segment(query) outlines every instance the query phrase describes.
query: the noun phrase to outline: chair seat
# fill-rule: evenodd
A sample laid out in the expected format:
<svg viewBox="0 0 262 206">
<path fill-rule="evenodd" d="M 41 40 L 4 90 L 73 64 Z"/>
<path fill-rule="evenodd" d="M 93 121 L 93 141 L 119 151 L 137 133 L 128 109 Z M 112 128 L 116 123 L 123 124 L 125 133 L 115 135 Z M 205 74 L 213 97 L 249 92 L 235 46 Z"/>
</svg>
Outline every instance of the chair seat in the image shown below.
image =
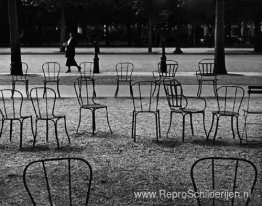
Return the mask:
<svg viewBox="0 0 262 206">
<path fill-rule="evenodd" d="M 41 117 L 38 116 L 37 119 L 46 120 L 50 120 L 64 118 L 64 116 L 60 115 L 54 115 L 50 113 L 46 114 L 41 114 Z"/>
<path fill-rule="evenodd" d="M 182 108 L 176 109 L 172 109 L 171 107 L 171 111 L 177 113 L 202 113 L 205 111 L 203 110 L 192 108 L 188 108 L 180 109 Z"/>
<path fill-rule="evenodd" d="M 88 104 L 86 105 L 82 105 L 81 108 L 86 109 L 90 109 L 94 108 L 97 109 L 102 108 L 106 108 L 107 106 L 99 104 Z"/>
<path fill-rule="evenodd" d="M 224 116 L 239 116 L 239 113 L 238 112 L 226 111 L 213 111 L 212 114 Z"/>
<path fill-rule="evenodd" d="M 33 116 L 21 116 L 18 114 L 14 115 L 16 116 L 10 115 L 9 115 L 6 117 L 3 118 L 6 120 L 20 120 L 25 119 Z"/>
</svg>

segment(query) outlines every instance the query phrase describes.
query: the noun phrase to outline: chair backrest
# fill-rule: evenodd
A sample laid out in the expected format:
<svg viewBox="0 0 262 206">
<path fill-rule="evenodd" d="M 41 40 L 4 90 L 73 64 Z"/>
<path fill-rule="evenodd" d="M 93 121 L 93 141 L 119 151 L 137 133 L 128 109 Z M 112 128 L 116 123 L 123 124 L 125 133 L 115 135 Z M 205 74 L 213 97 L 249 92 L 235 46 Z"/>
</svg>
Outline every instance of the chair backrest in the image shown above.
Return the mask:
<svg viewBox="0 0 262 206">
<path fill-rule="evenodd" d="M 166 72 L 162 72 L 161 69 L 161 62 L 158 63 L 158 71 L 160 76 L 163 77 L 175 77 L 176 73 L 178 69 L 178 62 L 173 60 L 166 60 Z"/>
<path fill-rule="evenodd" d="M 193 194 L 197 195 L 198 193 L 197 199 L 198 205 L 248 205 L 249 201 L 254 189 L 257 179 L 257 169 L 255 165 L 250 161 L 245 159 L 237 158 L 209 157 L 205 157 L 195 161 L 191 168 L 191 177 L 195 193 Z"/>
<path fill-rule="evenodd" d="M 215 76 L 213 75 L 217 76 L 216 75 L 214 72 L 214 59 L 201 59 L 203 60 L 199 61 L 198 66 L 200 76 L 201 75 L 210 76 Z"/>
<path fill-rule="evenodd" d="M 56 62 L 47 62 L 43 64 L 42 67 L 43 72 L 45 80 L 48 81 L 57 81 L 59 80 L 60 68 L 60 64 Z"/>
<path fill-rule="evenodd" d="M 85 160 L 81 158 L 55 158 L 53 159 L 46 159 L 34 161 L 29 163 L 25 168 L 23 174 L 23 180 L 25 188 L 28 193 L 33 205 L 77 205 L 88 205 L 88 202 L 90 193 L 92 177 L 92 168 L 90 164 Z"/>
<path fill-rule="evenodd" d="M 217 102 L 219 111 L 224 111 L 235 112 L 239 113 L 243 100 L 244 96 L 244 90 L 242 87 L 236 86 L 222 86 L 217 89 Z"/>
<path fill-rule="evenodd" d="M 186 107 L 187 105 L 187 99 L 184 97 L 183 92 L 182 86 L 179 81 L 178 81 L 175 79 L 171 80 L 167 80 L 163 81 L 164 87 L 165 92 L 169 107 L 170 107 L 170 109 L 182 109 Z"/>
<path fill-rule="evenodd" d="M 262 106 L 260 102 L 259 106 L 261 107 L 257 108 L 257 105 L 256 107 L 254 102 L 251 106 L 250 103 L 251 105 L 251 97 L 254 97 L 259 95 L 260 97 L 262 93 L 262 86 L 248 86 L 248 92 L 247 90 L 248 96 L 247 111 L 251 110 L 250 109 L 251 107 L 253 109 L 251 109 L 254 113 L 254 111 L 260 111 L 258 112 L 262 113 Z"/>
<path fill-rule="evenodd" d="M 23 62 L 21 62 L 22 66 L 22 71 L 23 75 L 12 75 L 12 80 L 15 81 L 19 81 L 23 80 L 21 81 L 27 80 L 28 65 L 27 63 Z M 10 66 L 10 71 L 11 69 L 11 64 Z"/>
<path fill-rule="evenodd" d="M 121 62 L 117 64 L 116 63 L 115 70 L 116 68 L 117 78 L 120 80 L 131 80 L 131 77 L 134 69 L 134 65 L 132 63 L 128 62 Z"/>
<path fill-rule="evenodd" d="M 81 77 L 87 77 L 94 78 L 94 62 L 82 62 L 78 65 L 81 67 L 80 74 Z"/>
<path fill-rule="evenodd" d="M 95 102 L 94 100 L 96 95 L 95 94 L 95 84 L 92 78 L 86 77 L 78 77 L 74 82 L 74 87 L 77 98 L 80 105 L 81 106 L 91 104 L 95 104 Z"/>
<path fill-rule="evenodd" d="M 0 90 L 0 111 L 3 117 L 6 118 L 10 118 L 21 117 L 21 113 L 23 102 L 23 97 L 22 93 L 16 90 L 8 89 L 2 89 L 4 90 Z"/>
<path fill-rule="evenodd" d="M 45 118 L 52 117 L 54 114 L 55 107 L 56 101 L 56 92 L 52 89 L 47 87 L 46 89 L 43 87 L 36 87 L 31 89 L 30 94 L 31 101 L 34 109 L 35 115 L 39 118 Z"/>
<path fill-rule="evenodd" d="M 158 110 L 158 106 L 159 94 L 160 87 L 159 83 L 158 83 L 154 81 L 139 81 L 134 83 L 133 82 L 132 87 L 131 94 L 133 102 L 134 110 L 137 111 L 156 111 Z"/>
</svg>

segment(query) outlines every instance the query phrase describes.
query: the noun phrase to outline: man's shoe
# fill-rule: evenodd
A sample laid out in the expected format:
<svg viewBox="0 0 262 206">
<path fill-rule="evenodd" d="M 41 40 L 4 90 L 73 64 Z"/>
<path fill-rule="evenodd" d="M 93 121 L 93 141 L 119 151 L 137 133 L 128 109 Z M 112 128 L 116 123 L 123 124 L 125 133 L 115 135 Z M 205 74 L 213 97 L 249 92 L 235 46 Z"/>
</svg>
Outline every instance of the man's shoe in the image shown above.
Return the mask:
<svg viewBox="0 0 262 206">
<path fill-rule="evenodd" d="M 71 73 L 71 70 L 67 70 L 69 71 L 66 71 L 66 73 Z"/>
</svg>

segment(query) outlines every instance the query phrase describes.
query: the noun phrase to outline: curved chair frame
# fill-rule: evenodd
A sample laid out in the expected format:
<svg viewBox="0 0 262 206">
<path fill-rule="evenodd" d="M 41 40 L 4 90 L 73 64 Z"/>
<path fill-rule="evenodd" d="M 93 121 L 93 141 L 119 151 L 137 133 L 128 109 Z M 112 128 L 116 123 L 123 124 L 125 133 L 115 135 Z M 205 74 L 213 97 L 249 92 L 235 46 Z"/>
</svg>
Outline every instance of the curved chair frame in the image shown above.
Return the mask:
<svg viewBox="0 0 262 206">
<path fill-rule="evenodd" d="M 29 81 L 27 76 L 28 68 L 28 64 L 24 62 L 20 62 L 22 63 L 22 73 L 24 74 L 20 75 L 12 75 L 12 89 L 15 90 L 15 86 L 17 82 L 21 82 L 25 84 L 25 87 L 27 98 L 29 98 L 29 90 L 28 83 Z M 10 68 L 11 70 L 11 66 L 10 64 Z"/>
<path fill-rule="evenodd" d="M 111 127 L 109 122 L 108 111 L 107 106 L 105 105 L 99 104 L 95 102 L 95 84 L 92 78 L 86 77 L 78 77 L 74 82 L 74 87 L 78 102 L 80 106 L 79 111 L 79 121 L 76 133 L 78 133 L 80 127 L 82 115 L 82 109 L 87 109 L 91 111 L 92 113 L 92 133 L 94 136 L 96 128 L 95 114 L 96 110 L 101 109 L 105 109 L 106 111 L 106 117 L 110 132 L 112 133 Z M 89 89 L 91 86 L 91 94 L 89 93 Z"/>
<path fill-rule="evenodd" d="M 131 135 L 134 140 L 135 143 L 136 141 L 136 119 L 138 114 L 146 113 L 150 113 L 154 114 L 155 118 L 156 126 L 156 133 L 157 143 L 159 138 L 161 138 L 160 123 L 160 112 L 158 108 L 159 93 L 160 85 L 155 81 L 138 81 L 140 82 L 136 82 L 131 85 L 132 87 L 131 93 L 133 101 L 133 105 L 134 107 L 132 117 L 132 135 Z M 150 89 L 149 94 L 144 95 L 144 94 L 141 88 L 143 84 L 149 84 Z M 136 95 L 133 91 L 137 91 Z"/>
<path fill-rule="evenodd" d="M 20 125 L 20 148 L 22 148 L 22 142 L 23 126 L 24 120 L 29 119 L 30 119 L 31 123 L 31 130 L 34 137 L 33 124 L 32 115 L 23 116 L 22 113 L 23 97 L 22 93 L 16 90 L 10 89 L 2 89 L 4 90 L 0 90 L 0 97 L 2 101 L 3 105 L 3 109 L 0 109 L 0 112 L 2 117 L 2 121 L 0 133 L 0 138 L 2 135 L 5 120 L 9 120 L 10 122 L 10 141 L 12 140 L 13 122 L 14 121 L 19 121 Z M 10 99 L 11 103 L 8 103 L 9 109 L 7 106 L 7 98 Z M 19 108 L 16 107 L 16 101 L 19 105 Z M 6 93 L 8 94 L 6 97 Z"/>
<path fill-rule="evenodd" d="M 59 63 L 57 62 L 46 62 L 42 65 L 42 69 L 44 76 L 44 81 L 43 79 L 44 84 L 44 88 L 46 88 L 48 82 L 52 83 L 56 83 L 57 87 L 57 91 L 59 99 L 61 97 L 59 87 L 60 78 L 59 80 L 60 69 L 61 67 Z"/>
<path fill-rule="evenodd" d="M 193 121 L 193 114 L 202 114 L 203 118 L 203 126 L 206 137 L 207 135 L 205 124 L 205 116 L 206 100 L 200 97 L 186 97 L 183 95 L 183 91 L 182 86 L 178 80 L 174 79 L 173 80 L 163 81 L 164 85 L 165 92 L 169 107 L 170 107 L 170 120 L 169 127 L 167 133 L 167 138 L 170 131 L 173 115 L 173 113 L 181 114 L 182 116 L 182 126 L 183 124 L 182 133 L 182 142 L 184 142 L 185 132 L 185 119 L 188 114 L 190 117 L 190 122 L 192 135 L 194 136 Z M 199 109 L 197 108 L 190 108 L 188 104 L 188 100 L 190 99 L 195 99 L 199 100 L 203 103 L 203 107 Z"/>
<path fill-rule="evenodd" d="M 134 67 L 133 63 L 127 62 L 121 62 L 117 64 L 116 63 L 115 70 L 116 68 L 117 80 L 116 78 L 117 83 L 117 87 L 115 93 L 115 97 L 117 97 L 119 89 L 119 86 L 121 82 L 124 83 L 128 83 L 130 88 L 130 93 L 131 95 L 131 91 L 132 87 L 131 88 L 132 80 L 132 75 L 134 68 Z"/>
<path fill-rule="evenodd" d="M 202 92 L 202 88 L 203 82 L 208 82 L 208 81 L 213 83 L 213 88 L 215 96 L 216 96 L 217 84 L 217 76 L 215 72 L 214 71 L 214 59 L 202 59 L 198 64 L 198 71 L 196 71 L 196 74 L 198 82 L 198 87 L 197 96 L 200 97 Z"/>
<path fill-rule="evenodd" d="M 231 126 L 233 137 L 235 140 L 234 125 L 234 118 L 235 116 L 236 120 L 237 133 L 240 140 L 240 144 L 242 141 L 239 129 L 239 112 L 243 101 L 244 95 L 244 90 L 242 87 L 236 86 L 222 86 L 217 89 L 216 93 L 216 97 L 218 108 L 218 110 L 212 112 L 212 121 L 210 129 L 207 136 L 207 141 L 213 128 L 214 120 L 215 116 L 216 118 L 216 124 L 215 133 L 213 138 L 213 142 L 214 144 L 215 140 L 217 134 L 220 117 L 224 116 L 227 117 L 231 117 Z M 229 98 L 229 92 L 230 90 L 234 92 L 231 94 L 234 94 L 232 98 L 233 103 L 231 106 L 229 100 L 230 96 Z M 223 96 L 219 94 L 223 93 Z M 239 101 L 236 100 L 239 98 Z M 229 111 L 228 107 L 229 108 L 231 109 Z M 221 91 L 225 90 L 222 92 Z"/>
<path fill-rule="evenodd" d="M 36 117 L 35 128 L 36 126 L 35 132 L 33 146 L 35 146 L 37 134 L 37 127 L 38 121 L 45 121 L 46 123 L 46 140 L 48 143 L 48 135 L 49 127 L 48 122 L 50 121 L 54 123 L 55 132 L 55 136 L 57 144 L 57 148 L 59 149 L 60 145 L 59 146 L 58 134 L 57 125 L 59 120 L 62 119 L 64 120 L 64 124 L 65 132 L 67 136 L 69 144 L 70 144 L 70 140 L 66 124 L 66 116 L 64 115 L 56 115 L 55 112 L 56 97 L 56 93 L 53 89 L 46 87 L 36 87 L 31 89 L 30 94 L 31 100 L 34 110 Z M 45 106 L 41 106 L 41 101 L 44 105 Z M 52 108 L 48 108 L 50 104 Z M 40 94 L 44 95 L 40 97 Z M 51 94 L 50 96 L 48 95 Z"/>
<path fill-rule="evenodd" d="M 233 180 L 233 192 L 235 192 L 237 188 L 236 189 L 236 184 L 237 180 L 238 170 L 241 165 L 240 166 L 240 162 L 248 164 L 253 168 L 254 172 L 254 179 L 250 189 L 250 193 L 251 193 L 248 197 L 245 204 L 247 206 L 249 203 L 250 199 L 250 195 L 252 195 L 257 179 L 257 174 L 258 174 L 256 166 L 251 161 L 244 159 L 240 158 L 226 157 L 206 157 L 197 160 L 194 162 L 191 168 L 191 179 L 193 184 L 194 190 L 197 194 L 198 190 L 198 188 L 195 180 L 194 171 L 196 165 L 201 162 L 206 161 L 211 161 L 211 167 L 207 167 L 211 169 L 212 171 L 212 187 L 211 191 L 215 191 L 216 187 L 215 180 L 215 161 L 225 161 L 223 162 L 230 161 L 235 161 L 235 168 Z M 197 198 L 197 202 L 199 206 L 201 206 L 201 202 L 199 196 Z M 231 200 L 231 205 L 233 206 L 235 201 L 235 200 L 234 196 Z M 215 199 L 213 196 L 212 201 L 212 205 L 214 206 L 215 204 Z"/>
<path fill-rule="evenodd" d="M 90 194 L 91 189 L 92 177 L 93 176 L 92 169 L 91 165 L 85 160 L 81 158 L 55 158 L 51 159 L 46 159 L 34 161 L 29 163 L 25 168 L 23 172 L 23 182 L 26 190 L 29 196 L 31 201 L 34 206 L 37 205 L 35 200 L 33 197 L 33 191 L 30 191 L 30 189 L 28 185 L 27 177 L 28 173 L 28 169 L 34 168 L 39 163 L 42 167 L 45 179 L 46 186 L 46 190 L 48 195 L 48 199 L 51 206 L 54 205 L 54 200 L 55 196 L 56 195 L 52 194 L 51 186 L 46 165 L 46 164 L 50 163 L 55 162 L 67 161 L 67 170 L 69 183 L 68 181 L 68 193 L 70 206 L 74 205 L 73 204 L 72 185 L 73 184 L 72 180 L 74 176 L 74 174 L 72 171 L 72 167 L 71 169 L 72 162 L 76 161 L 80 161 L 85 164 L 90 172 L 89 175 L 89 179 L 87 187 L 87 191 L 85 201 L 85 205 L 87 206 Z M 65 188 L 64 186 L 63 188 L 59 188 L 64 190 Z"/>
</svg>

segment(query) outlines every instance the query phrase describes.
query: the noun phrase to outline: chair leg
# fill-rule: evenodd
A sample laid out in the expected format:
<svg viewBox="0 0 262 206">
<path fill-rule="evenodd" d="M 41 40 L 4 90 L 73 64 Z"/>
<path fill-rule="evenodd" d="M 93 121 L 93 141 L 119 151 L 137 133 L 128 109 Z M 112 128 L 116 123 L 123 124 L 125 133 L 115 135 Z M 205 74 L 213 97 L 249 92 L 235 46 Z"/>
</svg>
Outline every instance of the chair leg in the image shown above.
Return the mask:
<svg viewBox="0 0 262 206">
<path fill-rule="evenodd" d="M 92 135 L 94 136 L 96 130 L 96 126 L 95 115 L 95 109 L 91 110 L 92 112 Z"/>
<path fill-rule="evenodd" d="M 193 124 L 193 120 L 192 116 L 193 116 L 191 112 L 190 115 L 190 122 L 191 128 L 192 136 L 194 136 L 194 131 Z"/>
<path fill-rule="evenodd" d="M 235 138 L 234 128 L 233 124 L 234 124 L 233 120 L 234 116 L 231 116 L 231 127 L 233 138 L 234 140 Z"/>
<path fill-rule="evenodd" d="M 170 115 L 170 119 L 169 126 L 166 136 L 168 139 L 168 135 L 169 133 L 171 128 L 172 118 L 173 116 L 173 112 L 171 110 Z"/>
<path fill-rule="evenodd" d="M 19 119 L 20 125 L 20 150 L 22 147 L 22 141 L 23 127 L 23 121 L 25 120 L 21 120 L 21 122 Z"/>
<path fill-rule="evenodd" d="M 185 134 L 185 116 L 187 115 L 183 114 L 182 115 L 182 142 L 184 142 Z"/>
<path fill-rule="evenodd" d="M 10 120 L 10 141 L 12 141 L 12 136 L 13 124 L 13 120 Z"/>
<path fill-rule="evenodd" d="M 216 115 L 212 114 L 212 120 L 209 132 L 208 133 L 206 141 L 207 140 L 208 142 L 210 134 L 212 132 L 214 121 L 214 116 Z"/>
<path fill-rule="evenodd" d="M 238 136 L 240 140 L 241 145 L 242 144 L 242 140 L 239 129 L 239 120 L 238 116 L 236 116 L 236 120 L 237 132 Z"/>
<path fill-rule="evenodd" d="M 213 139 L 213 145 L 215 143 L 215 139 L 217 134 L 219 122 L 219 118 L 221 117 L 217 116 L 217 119 L 215 133 Z"/>
<path fill-rule="evenodd" d="M 161 131 L 160 118 L 160 111 L 157 111 L 158 117 L 158 126 L 159 134 L 159 138 L 161 138 Z"/>
<path fill-rule="evenodd" d="M 135 112 L 133 110 L 132 117 L 132 125 L 131 138 L 134 138 L 134 114 Z"/>
<path fill-rule="evenodd" d="M 106 116 L 109 129 L 111 134 L 113 133 L 109 122 L 108 111 L 107 107 L 105 108 L 106 110 Z"/>
<path fill-rule="evenodd" d="M 57 87 L 58 97 L 61 98 L 59 87 L 59 82 L 57 82 Z"/>
<path fill-rule="evenodd" d="M 132 84 L 131 80 L 129 83 L 130 93 L 130 97 L 132 97 L 133 93 Z"/>
<path fill-rule="evenodd" d="M 48 138 L 49 130 L 49 124 L 47 119 L 46 122 L 46 142 L 48 142 Z"/>
<path fill-rule="evenodd" d="M 64 115 L 64 124 L 65 130 L 68 140 L 69 144 L 71 144 L 70 139 L 67 128 L 66 121 L 66 117 Z"/>
<path fill-rule="evenodd" d="M 33 119 L 31 115 L 30 117 L 31 127 L 31 131 L 34 138 L 34 136 L 33 123 Z"/>
<path fill-rule="evenodd" d="M 27 98 L 29 98 L 29 92 L 28 79 L 25 83 L 25 86 Z"/>
<path fill-rule="evenodd" d="M 44 87 L 43 98 L 45 96 L 46 92 L 46 84 L 48 83 L 44 82 Z"/>
<path fill-rule="evenodd" d="M 158 128 L 158 117 L 157 113 L 158 112 L 154 113 L 155 117 L 155 121 L 156 131 L 156 137 L 158 143 L 158 131 L 159 133 Z"/>
<path fill-rule="evenodd" d="M 55 136 L 57 143 L 57 149 L 59 149 L 59 143 L 58 136 L 57 125 L 57 121 L 52 121 L 54 122 L 55 132 Z"/>
<path fill-rule="evenodd" d="M 77 134 L 80 126 L 81 120 L 81 111 L 82 111 L 80 107 L 79 112 L 79 121 L 78 126 L 76 132 Z"/>
<path fill-rule="evenodd" d="M 197 97 L 200 97 L 201 96 L 202 88 L 202 81 L 199 80 L 198 82 L 198 86 Z"/>
<path fill-rule="evenodd" d="M 35 130 L 34 139 L 33 144 L 33 148 L 35 146 L 37 134 L 37 126 L 38 120 L 36 120 L 35 127 L 36 127 Z"/>
<path fill-rule="evenodd" d="M 119 81 L 117 81 L 117 87 L 115 93 L 115 97 L 117 97 L 119 88 Z"/>
<path fill-rule="evenodd" d="M 4 121 L 6 120 L 2 119 L 1 127 L 0 134 L 0 138 L 2 135 L 4 125 Z"/>
<path fill-rule="evenodd" d="M 134 116 L 134 142 L 136 142 L 136 119 L 137 113 L 135 111 Z"/>
<path fill-rule="evenodd" d="M 203 126 L 206 137 L 207 139 L 207 133 L 205 123 L 205 112 L 201 113 L 203 114 Z"/>
</svg>

